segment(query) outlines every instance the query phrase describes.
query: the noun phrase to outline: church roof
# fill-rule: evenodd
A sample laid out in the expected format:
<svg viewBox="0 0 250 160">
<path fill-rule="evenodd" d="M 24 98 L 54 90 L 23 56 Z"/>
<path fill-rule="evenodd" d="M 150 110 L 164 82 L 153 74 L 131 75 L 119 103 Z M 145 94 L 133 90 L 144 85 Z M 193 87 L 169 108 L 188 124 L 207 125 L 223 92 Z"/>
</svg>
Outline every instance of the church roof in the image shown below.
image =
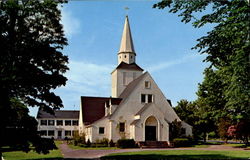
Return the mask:
<svg viewBox="0 0 250 160">
<path fill-rule="evenodd" d="M 146 72 L 144 73 L 140 76 L 127 85 L 127 86 L 120 95 L 119 97 L 124 99 L 128 97 L 134 89 L 144 77 L 148 72 Z"/>
<path fill-rule="evenodd" d="M 132 38 L 129 22 L 128 16 L 126 16 L 125 21 L 122 37 L 120 46 L 120 50 L 119 50 L 118 54 L 123 53 L 134 53 L 135 55 L 135 52 Z"/>
<path fill-rule="evenodd" d="M 88 125 L 104 117 L 105 115 L 105 103 L 111 99 L 111 104 L 118 105 L 121 101 L 123 99 L 118 98 L 102 97 L 88 97 L 82 96 L 81 99 L 82 115 L 81 115 L 83 119 L 83 123 L 87 125 Z"/>
<path fill-rule="evenodd" d="M 141 115 L 141 113 L 142 113 L 153 103 L 147 103 L 135 114 L 137 115 Z"/>
<path fill-rule="evenodd" d="M 79 111 L 73 110 L 55 110 L 54 113 L 55 113 L 54 115 L 46 112 L 40 109 L 39 110 L 37 114 L 37 118 L 60 118 L 64 119 L 62 118 L 71 119 L 78 119 L 79 117 Z"/>
<path fill-rule="evenodd" d="M 144 70 L 135 63 L 128 64 L 124 62 L 122 62 L 115 68 L 117 69 L 121 69 L 136 70 L 142 71 Z"/>
</svg>

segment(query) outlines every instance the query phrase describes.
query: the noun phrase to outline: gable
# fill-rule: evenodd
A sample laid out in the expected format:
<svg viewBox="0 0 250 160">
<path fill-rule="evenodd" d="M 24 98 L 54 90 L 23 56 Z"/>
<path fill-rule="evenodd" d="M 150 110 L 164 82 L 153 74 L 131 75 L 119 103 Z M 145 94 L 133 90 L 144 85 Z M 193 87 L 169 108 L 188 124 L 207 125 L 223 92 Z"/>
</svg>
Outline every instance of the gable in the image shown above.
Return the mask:
<svg viewBox="0 0 250 160">
<path fill-rule="evenodd" d="M 161 112 L 163 113 L 164 117 L 170 121 L 172 121 L 175 119 L 179 120 L 179 118 L 171 106 L 168 99 L 167 99 L 153 79 L 148 72 L 146 72 L 130 83 L 120 96 L 123 99 L 121 103 L 114 113 L 110 116 L 113 118 L 118 116 L 124 113 L 128 113 L 127 117 L 128 116 L 134 116 L 141 110 L 142 113 L 149 106 L 145 105 L 146 103 L 141 102 L 141 96 L 142 94 L 149 95 L 153 95 L 153 100 L 152 104 Z M 150 88 L 146 88 L 145 85 L 146 80 L 150 82 Z"/>
</svg>

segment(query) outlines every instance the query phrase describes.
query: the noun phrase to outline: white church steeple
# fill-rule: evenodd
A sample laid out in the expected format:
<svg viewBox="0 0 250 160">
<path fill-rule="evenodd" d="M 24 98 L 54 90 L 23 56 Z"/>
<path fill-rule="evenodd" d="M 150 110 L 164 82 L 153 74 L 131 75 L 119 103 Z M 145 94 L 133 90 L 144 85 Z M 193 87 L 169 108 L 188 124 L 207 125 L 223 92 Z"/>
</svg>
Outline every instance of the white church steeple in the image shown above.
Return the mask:
<svg viewBox="0 0 250 160">
<path fill-rule="evenodd" d="M 130 28 L 128 16 L 126 16 L 124 26 L 123 32 L 121 40 L 120 48 L 118 54 L 118 64 L 121 64 L 119 63 L 124 62 L 128 64 L 135 63 L 135 58 L 136 54 L 134 48 L 132 37 L 131 31 Z"/>
</svg>

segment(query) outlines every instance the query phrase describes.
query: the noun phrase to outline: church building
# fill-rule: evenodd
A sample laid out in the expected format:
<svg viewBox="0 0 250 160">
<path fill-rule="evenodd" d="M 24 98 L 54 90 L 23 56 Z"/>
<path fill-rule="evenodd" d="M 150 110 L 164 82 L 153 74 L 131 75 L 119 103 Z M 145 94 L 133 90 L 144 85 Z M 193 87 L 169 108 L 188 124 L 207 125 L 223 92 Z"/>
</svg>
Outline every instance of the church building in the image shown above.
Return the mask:
<svg viewBox="0 0 250 160">
<path fill-rule="evenodd" d="M 86 136 L 91 142 L 95 142 L 98 139 L 107 138 L 116 142 L 117 140 L 122 138 L 133 139 L 137 142 L 152 141 L 160 141 L 169 142 L 170 123 L 176 120 L 181 122 L 186 136 L 192 136 L 192 127 L 181 120 L 175 112 L 171 105 L 171 102 L 164 95 L 152 77 L 149 72 L 143 70 L 140 66 L 136 64 L 136 54 L 133 43 L 128 16 L 126 17 L 119 51 L 117 55 L 118 61 L 118 65 L 111 73 L 112 84 L 111 87 L 111 97 L 90 97 L 82 96 L 80 104 L 79 127 L 80 132 L 84 132 Z"/>
</svg>

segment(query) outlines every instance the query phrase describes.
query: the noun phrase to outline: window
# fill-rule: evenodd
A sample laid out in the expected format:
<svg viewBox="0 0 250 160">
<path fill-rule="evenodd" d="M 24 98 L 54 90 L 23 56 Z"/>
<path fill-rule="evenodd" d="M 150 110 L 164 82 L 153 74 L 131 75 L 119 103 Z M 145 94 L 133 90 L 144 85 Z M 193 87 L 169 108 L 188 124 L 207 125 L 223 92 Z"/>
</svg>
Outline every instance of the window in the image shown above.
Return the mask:
<svg viewBox="0 0 250 160">
<path fill-rule="evenodd" d="M 48 125 L 50 126 L 54 126 L 54 120 L 48 120 Z"/>
<path fill-rule="evenodd" d="M 72 133 L 73 136 L 75 136 L 79 135 L 79 131 L 77 130 L 73 130 Z"/>
<path fill-rule="evenodd" d="M 134 56 L 131 56 L 131 60 L 133 57 Z"/>
<path fill-rule="evenodd" d="M 136 72 L 133 72 L 133 80 L 136 79 Z"/>
<path fill-rule="evenodd" d="M 47 136 L 47 130 L 41 130 L 40 133 L 41 136 Z"/>
<path fill-rule="evenodd" d="M 56 121 L 57 125 L 58 126 L 63 126 L 63 120 L 58 120 Z"/>
<path fill-rule="evenodd" d="M 48 130 L 48 136 L 54 136 L 54 132 L 55 134 L 54 130 Z"/>
<path fill-rule="evenodd" d="M 126 58 L 126 54 L 124 57 Z"/>
<path fill-rule="evenodd" d="M 153 102 L 153 98 L 152 94 L 149 94 L 148 97 L 148 103 L 152 103 Z"/>
<path fill-rule="evenodd" d="M 73 126 L 78 126 L 78 120 L 73 120 L 72 122 Z"/>
<path fill-rule="evenodd" d="M 144 103 L 146 102 L 146 95 L 145 94 L 141 94 L 141 102 Z"/>
<path fill-rule="evenodd" d="M 186 129 L 185 128 L 181 128 L 181 134 L 184 135 L 186 134 Z"/>
<path fill-rule="evenodd" d="M 71 136 L 71 131 L 69 130 L 65 130 L 65 136 Z"/>
<path fill-rule="evenodd" d="M 65 126 L 71 126 L 71 120 L 65 120 Z"/>
<path fill-rule="evenodd" d="M 126 85 L 126 72 L 123 72 L 123 85 Z"/>
<path fill-rule="evenodd" d="M 119 131 L 122 132 L 126 131 L 125 130 L 125 123 L 120 123 L 119 127 Z"/>
<path fill-rule="evenodd" d="M 149 81 L 145 81 L 145 88 L 149 89 L 151 86 L 150 87 L 150 82 Z"/>
<path fill-rule="evenodd" d="M 47 125 L 47 120 L 40 120 L 40 124 L 43 125 Z"/>
<path fill-rule="evenodd" d="M 104 127 L 99 127 L 99 134 L 104 134 Z"/>
<path fill-rule="evenodd" d="M 141 103 L 152 103 L 153 101 L 153 95 L 151 94 L 141 94 Z"/>
</svg>

